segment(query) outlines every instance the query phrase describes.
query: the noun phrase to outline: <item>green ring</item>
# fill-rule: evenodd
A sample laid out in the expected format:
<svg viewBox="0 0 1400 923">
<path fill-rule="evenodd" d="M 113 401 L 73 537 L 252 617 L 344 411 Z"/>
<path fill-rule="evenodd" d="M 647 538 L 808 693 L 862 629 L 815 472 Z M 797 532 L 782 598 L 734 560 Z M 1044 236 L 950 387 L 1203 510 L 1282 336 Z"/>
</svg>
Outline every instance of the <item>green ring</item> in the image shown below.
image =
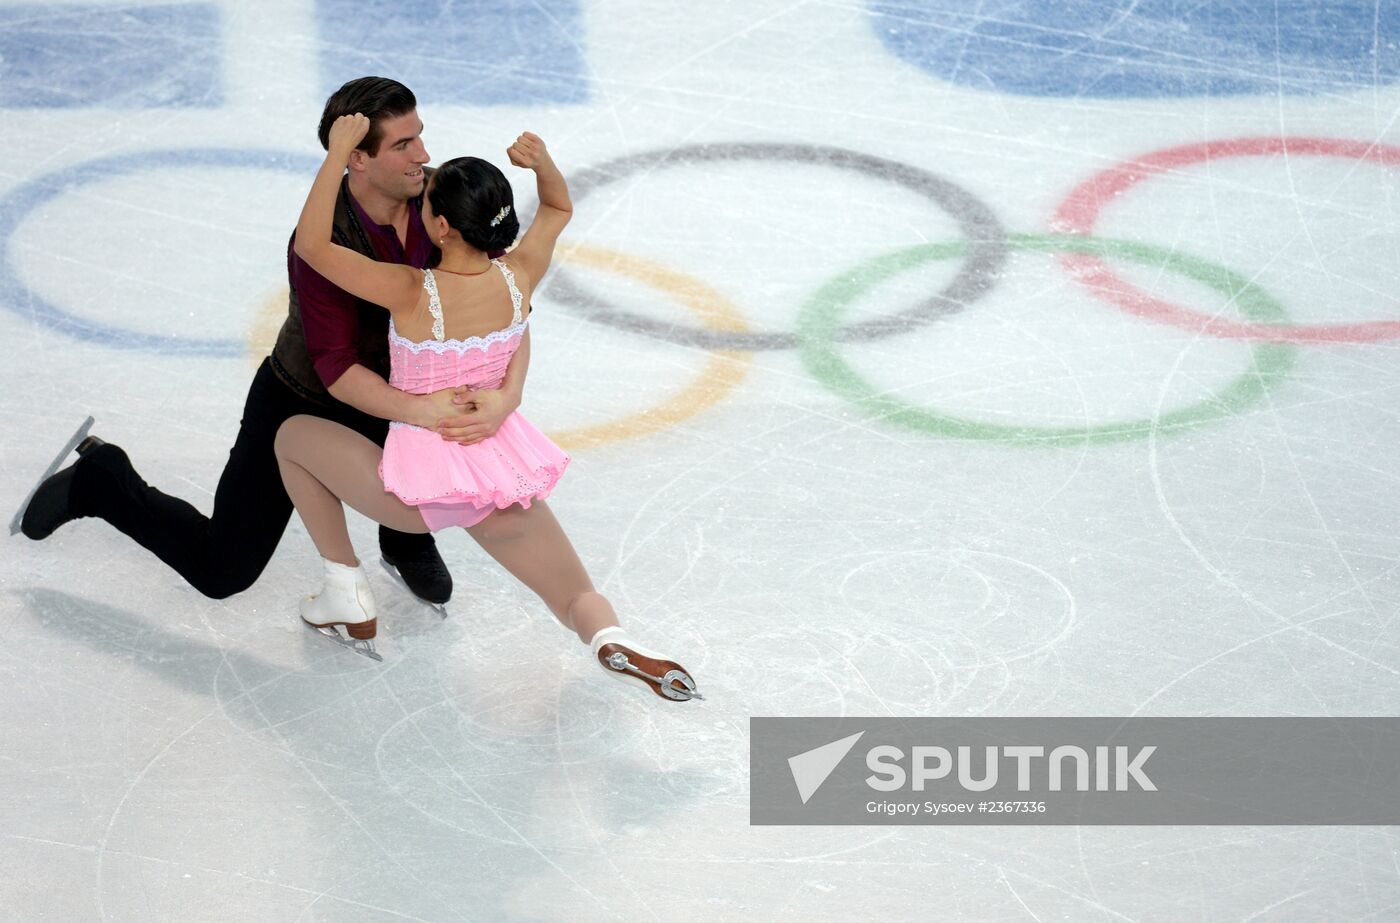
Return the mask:
<svg viewBox="0 0 1400 923">
<path fill-rule="evenodd" d="M 1059 445 L 1120 442 L 1181 430 L 1236 414 L 1257 403 L 1287 376 L 1295 361 L 1296 349 L 1288 344 L 1258 343 L 1252 347 L 1250 367 L 1221 390 L 1194 405 L 1142 421 L 1067 428 L 985 423 L 922 409 L 883 393 L 864 379 L 838 353 L 835 335 L 849 306 L 887 277 L 930 262 L 962 257 L 966 248 L 963 242 L 914 246 L 876 258 L 822 286 L 803 307 L 798 317 L 799 349 L 804 366 L 822 385 L 856 404 L 865 413 L 898 426 L 943 437 L 999 442 Z M 1255 283 L 1227 269 L 1174 251 L 1135 242 L 1068 235 L 1009 235 L 1007 244 L 1013 251 L 1074 252 L 1117 257 L 1168 270 L 1208 286 L 1232 299 L 1250 321 L 1288 322 L 1284 308 Z"/>
</svg>

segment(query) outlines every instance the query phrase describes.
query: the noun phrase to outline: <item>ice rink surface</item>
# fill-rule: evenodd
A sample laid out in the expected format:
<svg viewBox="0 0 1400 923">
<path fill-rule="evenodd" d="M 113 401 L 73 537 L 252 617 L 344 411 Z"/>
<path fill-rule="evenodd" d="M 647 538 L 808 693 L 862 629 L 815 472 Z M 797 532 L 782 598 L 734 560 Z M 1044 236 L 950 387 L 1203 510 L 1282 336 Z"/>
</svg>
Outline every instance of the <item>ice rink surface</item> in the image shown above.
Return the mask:
<svg viewBox="0 0 1400 923">
<path fill-rule="evenodd" d="M 260 583 L 229 600 L 208 600 L 104 522 L 79 521 L 42 544 L 9 537 L 0 564 L 0 920 L 1239 920 L 1395 919 L 1400 908 L 1400 856 L 1390 827 L 751 827 L 748 822 L 748 718 L 767 715 L 1390 715 L 1399 695 L 1400 362 L 1400 3 L 1313 2 L 574 2 L 354 3 L 337 0 L 225 0 L 221 2 L 0 4 L 0 321 L 0 501 L 7 519 L 68 434 L 90 412 L 150 482 L 207 509 L 253 372 L 285 312 L 285 244 L 320 155 L 313 131 L 327 92 L 349 77 L 380 72 L 416 88 L 434 162 L 471 152 L 505 165 L 504 149 L 522 129 L 540 133 L 574 186 L 576 216 L 555 276 L 537 297 L 526 413 L 576 458 L 551 502 L 596 579 L 638 635 L 690 666 L 709 700 L 676 706 L 604 677 L 579 644 L 463 534 L 439 537 L 458 587 L 443 623 L 378 571 L 373 528 L 351 524 L 381 604 L 381 666 L 320 640 L 297 623 L 295 601 L 318 586 L 316 551 L 295 519 Z M 527 214 L 534 185 L 510 169 Z"/>
</svg>

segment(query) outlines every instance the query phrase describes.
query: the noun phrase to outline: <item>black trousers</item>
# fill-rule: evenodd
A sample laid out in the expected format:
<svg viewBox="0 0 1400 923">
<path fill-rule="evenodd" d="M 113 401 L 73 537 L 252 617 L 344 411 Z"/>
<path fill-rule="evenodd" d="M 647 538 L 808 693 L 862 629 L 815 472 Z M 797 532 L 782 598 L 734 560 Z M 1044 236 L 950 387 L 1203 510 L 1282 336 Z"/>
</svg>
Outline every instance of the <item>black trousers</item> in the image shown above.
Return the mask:
<svg viewBox="0 0 1400 923">
<path fill-rule="evenodd" d="M 268 359 L 259 368 L 248 391 L 239 431 L 216 490 L 212 515 L 206 517 L 186 501 L 167 495 L 146 483 L 134 469 L 124 451 L 114 445 L 102 445 L 84 457 L 75 472 L 72 498 L 77 512 L 102 518 L 160 558 L 203 595 L 220 600 L 249 588 L 262 573 L 280 541 L 294 507 L 284 489 L 274 451 L 274 439 L 281 424 L 293 415 L 308 414 L 342 423 L 382 446 L 389 431 L 387 421 L 374 418 L 343 404 L 323 405 L 303 396 L 284 383 L 273 370 Z M 433 548 L 432 535 L 411 535 L 380 527 L 381 547 L 401 555 Z"/>
</svg>

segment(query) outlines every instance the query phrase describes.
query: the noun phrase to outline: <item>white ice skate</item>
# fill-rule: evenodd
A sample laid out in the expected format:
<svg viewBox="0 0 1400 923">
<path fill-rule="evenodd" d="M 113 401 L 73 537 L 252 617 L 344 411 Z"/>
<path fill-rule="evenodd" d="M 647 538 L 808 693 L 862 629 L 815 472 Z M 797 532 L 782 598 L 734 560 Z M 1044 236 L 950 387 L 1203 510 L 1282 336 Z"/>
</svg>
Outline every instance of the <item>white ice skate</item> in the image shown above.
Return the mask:
<svg viewBox="0 0 1400 923">
<path fill-rule="evenodd" d="M 300 615 L 306 625 L 334 641 L 376 661 L 384 659 L 375 651 L 373 640 L 377 633 L 377 612 L 374 599 L 367 579 L 361 567 L 349 567 L 325 560 L 325 582 L 320 594 L 301 600 Z"/>
<path fill-rule="evenodd" d="M 621 627 L 615 626 L 597 631 L 591 643 L 593 654 L 601 666 L 613 676 L 625 680 L 634 679 L 641 682 L 659 696 L 674 701 L 685 701 L 704 698 L 697 690 L 695 682 L 686 669 L 676 662 L 636 644 Z"/>
</svg>

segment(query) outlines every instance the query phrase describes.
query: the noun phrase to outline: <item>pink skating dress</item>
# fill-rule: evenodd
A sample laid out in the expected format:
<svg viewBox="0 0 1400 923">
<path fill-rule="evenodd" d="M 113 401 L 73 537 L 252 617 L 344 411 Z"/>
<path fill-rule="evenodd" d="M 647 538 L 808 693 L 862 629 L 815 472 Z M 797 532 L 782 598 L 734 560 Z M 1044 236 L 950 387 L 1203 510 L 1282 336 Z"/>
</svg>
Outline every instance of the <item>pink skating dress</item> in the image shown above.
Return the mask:
<svg viewBox="0 0 1400 923">
<path fill-rule="evenodd" d="M 469 446 L 443 440 L 436 432 L 400 422 L 391 422 L 379 470 L 385 488 L 406 503 L 418 507 L 432 532 L 452 525 L 473 526 L 493 510 L 519 504 L 527 508 L 534 498 L 547 498 L 571 459 L 521 415 L 513 411 L 494 435 Z M 442 309 L 433 272 L 424 269 L 424 287 L 428 294 L 434 340 L 415 342 L 398 335 L 391 319 L 389 329 L 390 385 L 408 393 L 421 394 L 464 385 L 476 390 L 499 388 L 529 322 L 522 317 L 522 297 L 510 268 L 502 260 L 492 260 L 508 285 L 514 311 L 511 325 L 482 337 L 445 340 Z"/>
</svg>

